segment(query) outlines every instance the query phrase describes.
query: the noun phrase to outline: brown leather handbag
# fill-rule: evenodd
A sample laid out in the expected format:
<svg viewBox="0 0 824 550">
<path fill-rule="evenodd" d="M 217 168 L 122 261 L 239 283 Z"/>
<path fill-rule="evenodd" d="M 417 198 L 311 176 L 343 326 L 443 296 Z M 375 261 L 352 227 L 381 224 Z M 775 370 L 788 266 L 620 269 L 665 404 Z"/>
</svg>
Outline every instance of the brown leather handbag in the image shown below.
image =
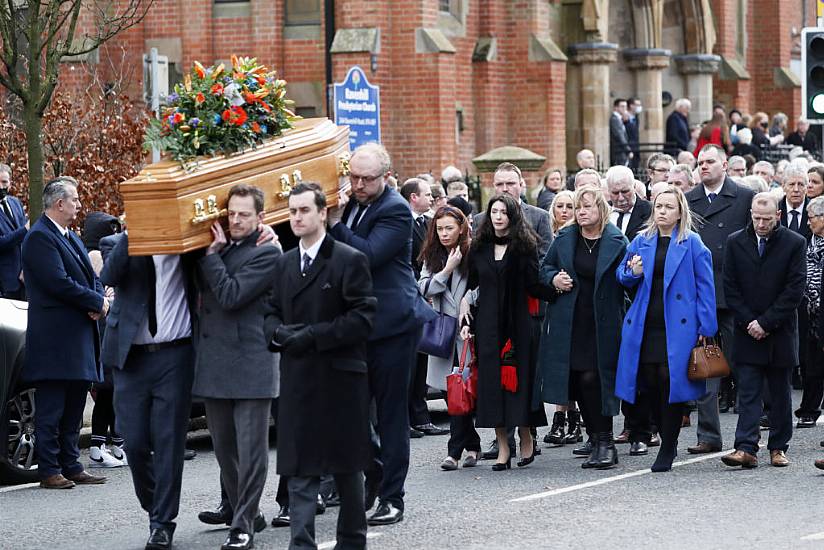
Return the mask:
<svg viewBox="0 0 824 550">
<path fill-rule="evenodd" d="M 688 367 L 687 376 L 690 381 L 701 381 L 713 378 L 721 378 L 729 375 L 731 371 L 727 361 L 721 349 L 712 338 L 706 338 L 703 344 L 699 342 L 692 350 Z"/>
</svg>

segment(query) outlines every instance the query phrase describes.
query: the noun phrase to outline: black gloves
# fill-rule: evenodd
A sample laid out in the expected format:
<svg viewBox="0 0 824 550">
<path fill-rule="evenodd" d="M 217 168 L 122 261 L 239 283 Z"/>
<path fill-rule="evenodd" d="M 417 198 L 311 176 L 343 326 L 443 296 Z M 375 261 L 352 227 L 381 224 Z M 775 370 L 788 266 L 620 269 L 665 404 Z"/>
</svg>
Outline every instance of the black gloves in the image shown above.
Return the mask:
<svg viewBox="0 0 824 550">
<path fill-rule="evenodd" d="M 299 355 L 313 350 L 315 340 L 313 330 L 311 326 L 307 326 L 294 332 L 282 342 L 282 346 L 286 353 L 293 355 Z"/>
<path fill-rule="evenodd" d="M 284 351 L 286 341 L 298 331 L 306 327 L 304 324 L 292 324 L 290 325 L 281 325 L 276 329 L 274 334 L 268 345 L 268 349 L 273 352 L 280 352 Z"/>
</svg>

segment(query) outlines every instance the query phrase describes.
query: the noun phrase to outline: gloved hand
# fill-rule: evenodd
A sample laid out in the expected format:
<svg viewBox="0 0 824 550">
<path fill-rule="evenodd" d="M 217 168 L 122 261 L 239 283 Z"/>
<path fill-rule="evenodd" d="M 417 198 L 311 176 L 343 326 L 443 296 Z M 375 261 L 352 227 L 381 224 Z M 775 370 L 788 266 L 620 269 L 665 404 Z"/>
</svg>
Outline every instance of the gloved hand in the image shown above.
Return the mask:
<svg viewBox="0 0 824 550">
<path fill-rule="evenodd" d="M 284 343 L 299 330 L 303 329 L 307 325 L 301 324 L 290 324 L 288 325 L 284 324 L 277 327 L 273 336 L 268 345 L 269 350 L 273 352 L 282 352 L 284 349 Z"/>
<path fill-rule="evenodd" d="M 311 326 L 303 328 L 296 331 L 282 342 L 282 346 L 286 353 L 293 355 L 300 355 L 313 350 L 315 341 L 313 330 Z"/>
</svg>

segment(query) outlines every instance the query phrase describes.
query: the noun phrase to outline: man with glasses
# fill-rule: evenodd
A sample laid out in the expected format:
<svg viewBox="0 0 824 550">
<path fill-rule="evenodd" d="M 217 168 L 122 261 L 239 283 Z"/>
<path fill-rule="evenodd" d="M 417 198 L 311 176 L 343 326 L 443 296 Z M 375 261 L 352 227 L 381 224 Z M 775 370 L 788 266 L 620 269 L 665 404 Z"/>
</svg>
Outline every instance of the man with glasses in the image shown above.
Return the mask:
<svg viewBox="0 0 824 550">
<path fill-rule="evenodd" d="M 377 495 L 380 499 L 379 504 L 368 520 L 370 525 L 396 524 L 404 518 L 404 486 L 409 464 L 409 417 L 408 404 L 409 386 L 422 324 L 436 315 L 419 294 L 410 261 L 412 242 L 412 214 L 408 205 L 398 192 L 388 187 L 386 180 L 390 173 L 391 161 L 387 149 L 376 143 L 369 143 L 357 148 L 350 159 L 352 201 L 344 192 L 340 196 L 338 206 L 329 211 L 330 236 L 365 253 L 370 263 L 374 294 L 378 301 L 376 315 L 367 348 L 370 388 L 376 404 L 378 433 L 381 447 L 379 457 L 383 465 L 383 476 L 376 496 L 375 491 L 379 475 L 376 469 L 367 473 L 366 509 L 371 509 Z"/>
<path fill-rule="evenodd" d="M 735 155 L 737 156 L 731 156 L 728 161 L 728 165 L 727 174 L 731 177 L 744 177 L 746 174 L 746 160 L 741 156 Z"/>
<path fill-rule="evenodd" d="M 672 156 L 664 153 L 655 153 L 650 156 L 647 162 L 647 170 L 649 178 L 648 184 L 648 188 L 651 188 L 654 184 L 662 181 L 666 181 L 670 170 L 676 163 Z"/>
</svg>

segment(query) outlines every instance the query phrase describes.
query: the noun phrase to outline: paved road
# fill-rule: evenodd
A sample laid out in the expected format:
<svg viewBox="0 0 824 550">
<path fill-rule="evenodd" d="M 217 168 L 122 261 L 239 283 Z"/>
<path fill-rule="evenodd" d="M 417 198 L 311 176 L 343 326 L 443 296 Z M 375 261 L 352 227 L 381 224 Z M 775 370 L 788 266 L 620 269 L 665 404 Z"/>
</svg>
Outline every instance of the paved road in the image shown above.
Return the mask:
<svg viewBox="0 0 824 550">
<path fill-rule="evenodd" d="M 489 461 L 474 468 L 442 473 L 437 466 L 445 455 L 446 435 L 413 440 L 405 520 L 399 525 L 370 529 L 370 549 L 454 549 L 590 548 L 631 549 L 644 548 L 689 549 L 770 548 L 814 549 L 824 547 L 824 525 L 820 513 L 820 497 L 824 476 L 812 466 L 813 459 L 824 457 L 820 444 L 824 431 L 819 427 L 796 431 L 788 455 L 793 464 L 783 470 L 765 465 L 766 451 L 761 452 L 762 467 L 749 471 L 726 468 L 715 455 L 692 458 L 684 449 L 695 441 L 695 427 L 682 431 L 676 468 L 667 474 L 651 474 L 648 469 L 655 457 L 629 457 L 627 445 L 620 446 L 619 467 L 606 471 L 582 470 L 570 447 L 546 449 L 531 467 L 499 473 L 491 471 Z M 108 485 L 47 492 L 30 486 L 18 489 L 0 488 L 0 548 L 141 549 L 147 535 L 147 521 L 133 494 L 127 469 L 111 470 Z M 197 511 L 216 505 L 219 494 L 217 465 L 207 437 L 196 434 L 191 444 L 200 452 L 196 459 L 186 463 L 183 493 L 175 547 L 179 549 L 219 548 L 226 535 L 225 529 L 211 529 L 196 520 Z M 288 530 L 268 528 L 254 540 L 258 549 L 283 549 L 288 545 Z M 322 548 L 331 548 L 337 515 L 333 508 L 317 520 L 318 538 Z M 275 512 L 276 475 L 269 475 L 262 508 L 268 518 Z M 722 426 L 727 447 L 732 444 L 736 415 L 722 414 Z M 437 421 L 445 422 L 443 402 L 431 402 Z M 490 429 L 481 433 L 485 443 L 493 436 Z M 272 449 L 270 467 L 274 473 L 276 450 Z"/>
</svg>

